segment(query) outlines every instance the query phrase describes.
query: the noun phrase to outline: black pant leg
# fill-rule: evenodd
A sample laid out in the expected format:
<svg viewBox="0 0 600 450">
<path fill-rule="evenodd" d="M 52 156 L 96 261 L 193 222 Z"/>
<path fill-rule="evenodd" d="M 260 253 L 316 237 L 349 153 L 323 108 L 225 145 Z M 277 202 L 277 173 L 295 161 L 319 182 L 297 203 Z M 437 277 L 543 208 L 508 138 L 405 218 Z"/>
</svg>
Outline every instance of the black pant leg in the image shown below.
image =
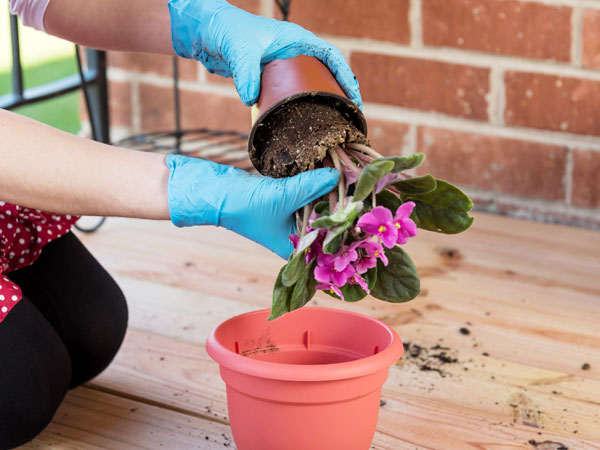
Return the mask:
<svg viewBox="0 0 600 450">
<path fill-rule="evenodd" d="M 0 325 L 0 450 L 7 450 L 26 443 L 42 431 L 50 422 L 63 399 L 70 384 L 71 376 L 71 364 L 66 348 L 57 333 L 44 317 L 25 296 L 11 311 Z"/>
<path fill-rule="evenodd" d="M 29 298 L 48 320 L 56 330 L 63 342 L 71 359 L 72 370 L 71 387 L 79 385 L 93 378 L 106 368 L 117 352 L 123 340 L 127 325 L 128 313 L 126 302 L 122 292 L 114 280 L 82 244 L 73 233 L 69 233 L 45 246 L 39 258 L 33 265 L 7 274 L 9 278 L 20 286 L 24 294 Z"/>
</svg>

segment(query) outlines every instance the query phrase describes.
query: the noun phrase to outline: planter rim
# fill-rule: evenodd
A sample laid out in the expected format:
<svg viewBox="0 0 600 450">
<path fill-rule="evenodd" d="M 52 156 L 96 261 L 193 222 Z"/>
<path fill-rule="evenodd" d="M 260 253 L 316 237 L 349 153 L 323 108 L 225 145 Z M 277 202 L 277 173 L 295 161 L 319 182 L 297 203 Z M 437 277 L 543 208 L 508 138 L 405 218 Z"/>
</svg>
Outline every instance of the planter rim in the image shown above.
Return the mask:
<svg viewBox="0 0 600 450">
<path fill-rule="evenodd" d="M 270 312 L 270 308 L 250 312 L 235 316 L 219 324 L 210 334 L 206 343 L 207 352 L 218 364 L 231 370 L 249 375 L 268 379 L 311 382 L 339 380 L 359 377 L 375 373 L 382 370 L 386 370 L 403 354 L 403 347 L 401 339 L 397 332 L 386 324 L 374 318 L 359 313 L 332 308 L 318 307 L 305 307 L 289 314 L 302 311 L 307 314 L 311 310 L 331 312 L 336 314 L 357 316 L 366 321 L 372 322 L 386 330 L 390 337 L 390 344 L 376 354 L 355 360 L 340 363 L 322 364 L 288 364 L 259 360 L 235 353 L 221 344 L 216 337 L 218 330 L 233 320 L 252 315 L 264 315 L 266 320 Z"/>
</svg>

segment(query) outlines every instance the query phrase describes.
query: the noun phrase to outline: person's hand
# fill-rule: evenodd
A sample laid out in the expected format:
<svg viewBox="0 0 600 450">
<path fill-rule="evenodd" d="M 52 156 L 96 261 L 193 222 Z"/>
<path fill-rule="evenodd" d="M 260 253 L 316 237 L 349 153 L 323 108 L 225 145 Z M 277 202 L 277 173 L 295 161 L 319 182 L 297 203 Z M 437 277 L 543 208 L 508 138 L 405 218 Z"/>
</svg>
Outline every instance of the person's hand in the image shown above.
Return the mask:
<svg viewBox="0 0 600 450">
<path fill-rule="evenodd" d="M 167 155 L 166 163 L 170 170 L 168 185 L 168 203 L 171 220 L 177 226 L 212 225 L 225 227 L 268 248 L 286 260 L 293 249 L 288 235 L 296 232 L 294 212 L 310 202 L 326 194 L 336 186 L 339 178 L 339 172 L 333 169 L 325 168 L 304 172 L 293 177 L 276 179 L 259 175 L 254 175 L 233 167 L 214 163 L 209 161 L 177 155 Z"/>
<path fill-rule="evenodd" d="M 302 54 L 315 57 L 328 67 L 348 97 L 362 109 L 362 101 L 357 80 L 338 49 L 296 24 L 269 19 L 251 14 L 231 5 L 224 0 L 169 0 L 173 46 L 179 56 L 200 60 L 209 72 L 233 78 L 238 92 L 244 104 L 250 106 L 257 102 L 260 90 L 260 81 L 261 71 L 264 66 L 275 59 L 288 59 Z"/>
</svg>

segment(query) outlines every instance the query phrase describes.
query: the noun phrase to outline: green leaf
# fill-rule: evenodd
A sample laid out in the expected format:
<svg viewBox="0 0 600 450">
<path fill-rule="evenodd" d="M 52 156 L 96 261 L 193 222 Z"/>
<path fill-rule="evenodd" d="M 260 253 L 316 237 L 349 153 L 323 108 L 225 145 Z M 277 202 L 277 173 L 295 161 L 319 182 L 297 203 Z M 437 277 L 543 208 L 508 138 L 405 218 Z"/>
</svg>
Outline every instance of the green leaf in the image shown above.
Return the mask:
<svg viewBox="0 0 600 450">
<path fill-rule="evenodd" d="M 282 282 L 282 275 L 285 265 L 280 271 L 273 290 L 273 297 L 270 317 L 267 320 L 273 320 L 281 316 L 290 311 L 290 300 L 294 289 L 291 287 L 284 286 Z"/>
<path fill-rule="evenodd" d="M 330 214 L 329 209 L 329 203 L 325 201 L 322 201 L 317 203 L 314 207 L 314 209 L 315 213 L 319 215 L 319 216 L 328 215 Z"/>
<path fill-rule="evenodd" d="M 327 254 L 333 254 L 338 251 L 341 246 L 343 234 L 348 228 L 352 225 L 353 221 L 349 221 L 345 223 L 332 228 L 328 231 L 325 237 L 323 244 L 323 252 Z"/>
<path fill-rule="evenodd" d="M 300 278 L 294 287 L 290 302 L 290 306 L 289 310 L 292 311 L 300 308 L 310 301 L 316 292 L 316 282 L 313 275 L 314 268 L 316 264 L 316 260 L 313 260 L 310 264 L 305 266 L 303 270 Z"/>
<path fill-rule="evenodd" d="M 384 266 L 382 262 L 378 260 L 377 271 L 377 281 L 375 286 L 371 291 L 371 295 L 381 300 L 394 303 L 406 302 L 416 297 L 420 291 L 420 280 L 415 266 L 413 262 L 406 252 L 400 246 L 396 246 L 390 249 L 386 249 L 385 253 L 389 261 L 388 265 Z"/>
<path fill-rule="evenodd" d="M 431 231 L 449 234 L 455 234 L 464 231 L 470 227 L 474 219 L 467 213 L 473 206 L 471 199 L 456 187 L 442 180 L 437 180 L 437 186 L 435 190 L 429 193 L 420 195 L 409 195 L 403 196 L 403 200 L 408 201 L 413 201 L 416 205 L 411 216 L 419 228 Z"/>
<path fill-rule="evenodd" d="M 284 267 L 282 271 L 282 275 L 281 279 L 283 286 L 289 287 L 294 285 L 300 277 L 302 273 L 302 269 L 304 266 L 304 258 L 302 254 L 295 254 L 290 260 Z"/>
<path fill-rule="evenodd" d="M 353 221 L 361 212 L 363 207 L 363 203 L 359 201 L 357 202 L 352 201 L 347 204 L 344 209 L 338 210 L 332 215 L 320 217 L 311 223 L 311 227 L 317 229 L 331 228 L 331 227 L 342 224 L 349 221 Z"/>
<path fill-rule="evenodd" d="M 340 288 L 344 296 L 344 301 L 349 302 L 356 302 L 361 300 L 365 298 L 367 294 L 359 285 L 355 284 L 347 284 Z M 362 275 L 365 279 L 371 292 L 377 281 L 377 267 L 369 269 L 366 273 Z M 337 299 L 341 299 L 338 295 L 327 290 L 326 293 L 331 296 Z"/>
<path fill-rule="evenodd" d="M 393 161 L 392 161 L 379 158 L 374 160 L 364 168 L 362 173 L 357 182 L 353 196 L 353 201 L 362 201 L 369 195 L 376 185 L 378 181 L 382 179 L 386 175 L 391 172 L 395 165 Z"/>
<path fill-rule="evenodd" d="M 383 189 L 376 197 L 378 205 L 383 206 L 390 210 L 394 214 L 399 206 L 403 203 L 396 195 L 389 191 Z"/>
<path fill-rule="evenodd" d="M 393 186 L 400 191 L 406 194 L 415 194 L 420 195 L 425 194 L 431 192 L 435 190 L 437 186 L 436 178 L 429 174 L 424 176 L 411 178 L 407 179 L 397 180 L 392 183 L 392 187 Z"/>
<path fill-rule="evenodd" d="M 425 154 L 421 153 L 416 153 L 406 157 L 396 157 L 398 156 L 391 157 L 387 157 L 379 158 L 376 160 L 394 161 L 394 166 L 391 172 L 396 173 L 418 167 L 418 166 L 422 164 L 425 158 Z"/>
</svg>

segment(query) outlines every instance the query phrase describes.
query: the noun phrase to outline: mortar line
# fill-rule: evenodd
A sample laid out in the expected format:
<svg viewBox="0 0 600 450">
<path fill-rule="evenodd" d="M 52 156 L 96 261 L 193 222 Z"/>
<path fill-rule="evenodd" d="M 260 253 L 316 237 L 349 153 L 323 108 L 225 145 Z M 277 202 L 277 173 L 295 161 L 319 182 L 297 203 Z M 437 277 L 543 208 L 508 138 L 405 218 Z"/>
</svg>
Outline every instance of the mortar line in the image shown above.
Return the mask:
<svg viewBox="0 0 600 450">
<path fill-rule="evenodd" d="M 489 76 L 489 93 L 486 95 L 488 104 L 487 113 L 489 122 L 498 125 L 503 125 L 503 102 L 501 97 L 504 91 L 503 86 L 503 71 L 497 67 L 492 67 Z"/>
<path fill-rule="evenodd" d="M 525 3 L 539 3 L 552 6 L 558 6 L 575 7 L 580 6 L 584 8 L 600 9 L 600 5 L 599 5 L 597 0 L 519 0 L 520 2 Z"/>
<path fill-rule="evenodd" d="M 422 125 L 451 130 L 468 132 L 483 135 L 495 136 L 513 139 L 537 142 L 560 146 L 579 148 L 596 151 L 600 151 L 600 137 L 573 134 L 548 130 L 504 126 L 444 115 L 439 113 L 428 112 L 388 105 L 367 103 L 365 109 L 367 117 L 400 123 Z"/>
<path fill-rule="evenodd" d="M 555 76 L 572 77 L 596 81 L 600 81 L 600 71 L 595 69 L 572 66 L 570 62 L 558 62 L 542 60 L 535 60 L 509 55 L 498 55 L 449 47 L 430 47 L 414 48 L 409 46 L 368 39 L 346 38 L 330 35 L 321 35 L 342 50 L 347 49 L 375 54 L 404 57 L 484 68 L 497 67 L 503 70 L 511 70 L 537 73 Z"/>
<path fill-rule="evenodd" d="M 582 67 L 582 45 L 583 23 L 583 10 L 580 5 L 573 8 L 571 19 L 571 60 L 574 65 L 578 67 Z"/>
<path fill-rule="evenodd" d="M 410 46 L 417 48 L 422 48 L 424 44 L 423 44 L 422 21 L 422 0 L 410 0 L 409 12 L 410 40 Z"/>
<path fill-rule="evenodd" d="M 131 81 L 131 95 L 132 119 L 132 128 L 135 135 L 141 132 L 141 120 L 142 116 L 140 100 L 139 95 L 139 83 L 134 77 Z"/>
<path fill-rule="evenodd" d="M 564 187 L 565 189 L 565 203 L 568 205 L 572 205 L 573 178 L 573 154 L 574 150 L 568 146 L 567 150 L 565 162 Z"/>
</svg>

